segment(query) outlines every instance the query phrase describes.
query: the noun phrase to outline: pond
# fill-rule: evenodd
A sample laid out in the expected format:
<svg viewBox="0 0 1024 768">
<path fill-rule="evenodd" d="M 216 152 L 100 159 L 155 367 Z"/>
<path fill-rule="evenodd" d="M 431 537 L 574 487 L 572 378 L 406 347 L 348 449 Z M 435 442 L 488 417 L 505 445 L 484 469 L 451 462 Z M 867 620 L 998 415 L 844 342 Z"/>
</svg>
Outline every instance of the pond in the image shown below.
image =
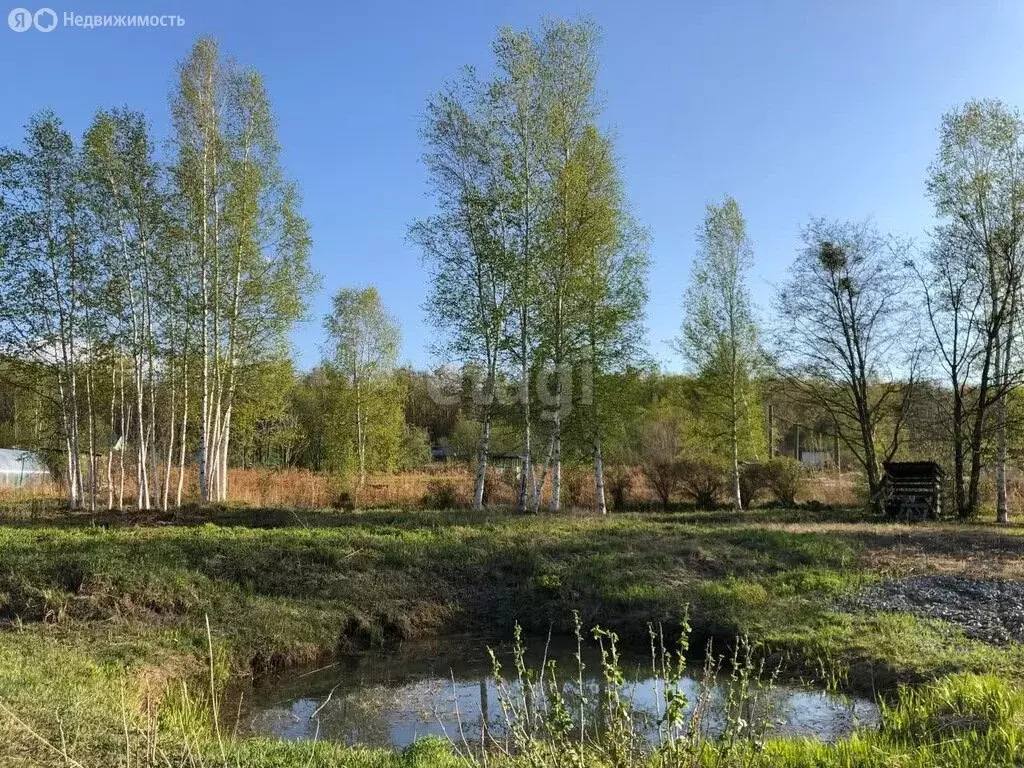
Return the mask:
<svg viewBox="0 0 1024 768">
<path fill-rule="evenodd" d="M 241 735 L 265 735 L 290 740 L 327 739 L 354 745 L 401 748 L 428 734 L 479 745 L 483 731 L 495 739 L 507 733 L 503 701 L 511 697 L 523 704 L 522 693 L 514 682 L 498 688 L 485 640 L 461 637 L 404 645 L 396 650 L 341 657 L 318 667 L 292 669 L 236 690 L 223 709 L 237 717 L 236 730 Z M 770 719 L 772 735 L 818 738 L 827 742 L 845 737 L 857 728 L 877 726 L 880 710 L 872 700 L 835 695 L 812 689 L 777 685 L 765 690 L 744 717 L 749 720 Z M 664 707 L 658 677 L 652 672 L 650 656 L 626 655 L 621 659 L 624 676 L 623 695 L 638 715 L 654 723 Z M 527 639 L 525 656 L 528 669 L 538 670 L 546 659 L 556 661 L 557 678 L 572 698 L 579 686 L 575 642 Z M 721 674 L 708 685 L 703 727 L 707 733 L 719 733 L 725 726 L 731 681 Z M 583 684 L 592 707 L 604 694 L 598 649 L 585 648 Z M 680 685 L 690 703 L 701 694 L 704 669 L 691 669 Z M 515 678 L 512 647 L 491 643 L 506 678 Z M 648 726 L 651 739 L 657 737 L 654 725 Z"/>
</svg>

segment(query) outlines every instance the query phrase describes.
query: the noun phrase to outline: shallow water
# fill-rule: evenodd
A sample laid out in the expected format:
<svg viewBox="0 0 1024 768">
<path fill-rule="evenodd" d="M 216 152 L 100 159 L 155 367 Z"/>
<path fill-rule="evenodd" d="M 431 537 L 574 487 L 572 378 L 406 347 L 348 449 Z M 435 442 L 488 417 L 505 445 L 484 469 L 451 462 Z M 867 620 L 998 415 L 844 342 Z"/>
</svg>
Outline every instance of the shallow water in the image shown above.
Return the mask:
<svg viewBox="0 0 1024 768">
<path fill-rule="evenodd" d="M 273 736 L 289 740 L 322 739 L 369 746 L 401 748 L 424 736 L 435 735 L 479 745 L 484 727 L 491 738 L 500 738 L 506 733 L 503 700 L 524 701 L 519 686 L 513 683 L 500 690 L 494 679 L 486 642 L 478 638 L 448 638 L 428 644 L 407 644 L 396 651 L 347 656 L 315 668 L 293 669 L 236 691 L 237 697 L 224 708 L 238 713 L 237 730 L 241 734 Z M 804 688 L 777 686 L 761 692 L 751 711 L 741 713 L 749 721 L 771 721 L 770 735 L 812 737 L 827 741 L 847 737 L 855 728 L 877 726 L 879 709 L 871 700 L 839 696 Z M 626 676 L 622 694 L 639 714 L 653 724 L 665 706 L 648 656 L 625 656 L 621 665 Z M 578 687 L 575 643 L 529 640 L 526 644 L 527 668 L 539 670 L 545 658 L 556 661 L 557 678 L 571 697 Z M 730 682 L 721 675 L 707 689 L 709 707 L 702 728 L 711 734 L 719 733 L 724 728 Z M 584 687 L 590 702 L 600 701 L 605 687 L 599 673 L 599 655 L 596 647 L 584 649 Z M 702 693 L 703 669 L 692 669 L 680 686 L 691 703 Z M 511 647 L 493 645 L 505 678 L 515 678 Z M 649 726 L 650 737 L 657 738 L 655 726 Z"/>
</svg>

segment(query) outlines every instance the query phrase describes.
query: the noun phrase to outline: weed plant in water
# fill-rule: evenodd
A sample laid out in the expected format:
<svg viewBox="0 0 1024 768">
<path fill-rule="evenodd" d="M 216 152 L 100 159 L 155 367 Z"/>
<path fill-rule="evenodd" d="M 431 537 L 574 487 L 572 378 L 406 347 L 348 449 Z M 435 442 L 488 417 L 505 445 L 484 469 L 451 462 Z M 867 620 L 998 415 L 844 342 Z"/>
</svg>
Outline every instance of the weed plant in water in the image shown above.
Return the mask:
<svg viewBox="0 0 1024 768">
<path fill-rule="evenodd" d="M 575 669 L 559 669 L 546 650 L 540 666 L 531 668 L 527 663 L 521 627 L 515 629 L 511 673 L 507 677 L 493 649 L 489 649 L 503 725 L 501 734 L 486 734 L 482 744 L 469 744 L 464 738 L 451 741 L 454 752 L 469 761 L 503 760 L 531 766 L 578 768 L 596 765 L 620 766 L 657 765 L 667 768 L 704 765 L 711 754 L 728 762 L 732 755 L 756 753 L 762 747 L 772 723 L 771 695 L 777 674 L 758 661 L 756 651 L 745 639 L 739 639 L 729 660 L 707 654 L 696 695 L 691 699 L 684 686 L 688 676 L 689 622 L 683 619 L 678 646 L 669 648 L 661 626 L 648 626 L 653 692 L 653 710 L 636 706 L 636 688 L 627 687 L 618 635 L 610 630 L 595 626 L 591 634 L 599 652 L 597 684 L 586 681 L 584 656 L 585 634 L 579 615 L 574 613 Z M 724 666 L 729 669 L 722 713 L 712 714 L 714 692 Z"/>
</svg>

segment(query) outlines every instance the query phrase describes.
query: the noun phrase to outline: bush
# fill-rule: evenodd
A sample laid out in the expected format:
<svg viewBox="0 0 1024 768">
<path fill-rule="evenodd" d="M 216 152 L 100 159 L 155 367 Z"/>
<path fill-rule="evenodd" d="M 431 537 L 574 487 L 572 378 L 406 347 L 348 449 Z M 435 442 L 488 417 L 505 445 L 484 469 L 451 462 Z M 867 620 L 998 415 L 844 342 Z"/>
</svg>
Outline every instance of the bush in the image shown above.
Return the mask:
<svg viewBox="0 0 1024 768">
<path fill-rule="evenodd" d="M 405 425 L 401 442 L 398 463 L 398 468 L 402 470 L 416 469 L 432 463 L 432 453 L 428 434 L 426 429 Z"/>
<path fill-rule="evenodd" d="M 432 480 L 428 483 L 426 492 L 422 500 L 423 506 L 429 509 L 452 509 L 460 506 L 460 501 L 458 491 L 454 483 L 450 480 Z"/>
<path fill-rule="evenodd" d="M 501 467 L 488 466 L 485 473 L 483 500 L 484 505 L 488 505 L 497 500 L 499 491 L 499 486 L 503 482 L 504 471 Z"/>
<path fill-rule="evenodd" d="M 578 465 L 564 464 L 561 469 L 561 489 L 565 505 L 572 507 L 580 507 L 583 503 L 583 493 L 588 477 L 587 473 L 583 467 Z"/>
<path fill-rule="evenodd" d="M 641 466 L 643 473 L 663 504 L 667 509 L 672 497 L 680 490 L 680 468 L 677 429 L 675 424 L 667 420 L 655 420 L 645 425 L 641 453 Z"/>
<path fill-rule="evenodd" d="M 763 494 L 768 487 L 768 478 L 764 464 L 757 462 L 747 462 L 740 466 L 739 478 L 742 503 L 745 508 L 752 506 L 756 499 Z"/>
<path fill-rule="evenodd" d="M 642 469 L 645 476 L 666 509 L 674 496 L 680 489 L 681 485 L 680 461 L 675 459 L 669 460 L 663 459 L 645 460 Z"/>
<path fill-rule="evenodd" d="M 633 477 L 629 466 L 616 465 L 606 469 L 604 475 L 606 488 L 611 498 L 613 508 L 617 511 L 625 511 L 628 495 L 632 487 Z"/>
<path fill-rule="evenodd" d="M 764 469 L 767 488 L 771 491 L 776 501 L 784 506 L 791 507 L 795 505 L 797 496 L 803 489 L 806 479 L 806 471 L 802 464 L 795 459 L 783 457 L 777 457 L 764 464 Z"/>
<path fill-rule="evenodd" d="M 351 511 L 356 508 L 356 488 L 352 477 L 346 473 L 333 474 L 328 481 L 328 490 L 331 507 L 338 510 Z"/>
<path fill-rule="evenodd" d="M 676 462 L 680 486 L 685 494 L 693 499 L 699 509 L 713 509 L 728 487 L 729 473 L 727 469 L 722 463 L 710 458 L 689 458 Z"/>
<path fill-rule="evenodd" d="M 521 481 L 521 473 L 516 469 L 507 469 L 501 471 L 500 478 L 501 483 L 505 486 L 514 502 L 518 500 Z M 530 493 L 528 488 L 527 493 Z"/>
</svg>

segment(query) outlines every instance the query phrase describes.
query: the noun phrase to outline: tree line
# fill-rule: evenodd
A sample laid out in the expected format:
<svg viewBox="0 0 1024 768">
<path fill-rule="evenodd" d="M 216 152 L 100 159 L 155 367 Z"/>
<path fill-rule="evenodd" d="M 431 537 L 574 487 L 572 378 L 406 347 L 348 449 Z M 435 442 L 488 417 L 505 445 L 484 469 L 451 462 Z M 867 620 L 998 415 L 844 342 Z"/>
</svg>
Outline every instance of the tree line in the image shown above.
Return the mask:
<svg viewBox="0 0 1024 768">
<path fill-rule="evenodd" d="M 782 391 L 805 412 L 828 418 L 835 439 L 864 475 L 867 502 L 879 512 L 884 504 L 884 462 L 928 449 L 949 469 L 954 510 L 965 518 L 979 512 L 984 468 L 994 466 L 997 518 L 1008 520 L 1007 472 L 1013 404 L 1021 376 L 1021 246 L 1024 199 L 1021 177 L 1024 119 L 999 101 L 971 101 L 943 117 L 937 156 L 927 172 L 926 189 L 938 222 L 921 245 L 879 232 L 871 222 L 811 220 L 802 231 L 803 246 L 778 289 L 774 310 L 767 319 L 753 306 L 748 286 L 754 252 L 738 202 L 728 197 L 706 208 L 676 347 L 703 385 L 703 419 L 720 433 L 698 451 L 726 464 L 733 507 L 743 507 L 741 467 L 774 451 L 757 434 L 767 391 Z M 588 437 L 598 511 L 604 512 L 604 434 L 623 409 L 622 382 L 632 369 L 650 368 L 643 346 L 647 238 L 631 219 L 610 134 L 600 128 L 596 94 L 597 32 L 588 22 L 550 21 L 535 32 L 501 31 L 493 47 L 495 76 L 483 81 L 473 68 L 430 101 L 424 131 L 425 157 L 438 214 L 412 227 L 434 277 L 427 312 L 444 337 L 441 353 L 480 372 L 475 416 L 480 425 L 474 506 L 482 506 L 497 372 L 506 371 L 520 383 L 519 448 L 523 469 L 517 507 L 538 509 L 540 487 L 551 473 L 550 508 L 558 510 L 563 435 L 570 412 Z M 584 392 L 565 391 L 566 369 L 584 373 Z M 537 378 L 553 380 L 553 388 L 530 386 Z"/>
<path fill-rule="evenodd" d="M 81 140 L 74 139 L 50 110 L 30 118 L 22 147 L 0 152 L 0 348 L 7 378 L 45 405 L 61 456 L 69 506 L 95 505 L 104 474 L 108 506 L 123 505 L 126 457 L 140 509 L 180 504 L 186 467 L 196 466 L 202 501 L 227 499 L 229 454 L 237 390 L 252 367 L 283 351 L 288 330 L 301 313 L 314 280 L 308 264 L 310 241 L 307 221 L 300 215 L 297 187 L 282 174 L 271 106 L 259 74 L 222 57 L 214 40 L 201 39 L 177 69 L 177 85 L 169 103 L 174 125 L 163 150 L 142 113 L 125 108 L 98 111 Z"/>
<path fill-rule="evenodd" d="M 182 504 L 189 472 L 203 502 L 228 499 L 229 465 L 303 466 L 364 481 L 368 473 L 415 467 L 430 460 L 432 448 L 472 464 L 475 508 L 486 504 L 494 457 L 517 457 L 516 504 L 518 510 L 561 509 L 564 467 L 588 465 L 597 512 L 607 512 L 606 493 L 620 494 L 626 468 L 641 466 L 666 500 L 693 477 L 712 478 L 737 509 L 751 504 L 750 469 L 782 452 L 815 446 L 864 476 L 865 501 L 880 510 L 884 499 L 883 463 L 894 458 L 935 458 L 947 468 L 954 511 L 964 517 L 979 513 L 991 481 L 999 521 L 1009 519 L 1008 473 L 1020 432 L 1022 152 L 1024 118 L 999 101 L 971 101 L 944 116 L 925 186 L 937 223 L 919 243 L 880 232 L 871 222 L 811 220 L 770 310 L 753 305 L 749 285 L 756 255 L 739 202 L 727 195 L 706 206 L 674 346 L 689 368 L 685 375 L 660 374 L 646 351 L 648 235 L 632 215 L 612 134 L 603 124 L 598 85 L 599 30 L 592 23 L 551 20 L 532 30 L 500 30 L 486 71 L 469 67 L 429 99 L 421 128 L 433 213 L 411 223 L 408 238 L 421 250 L 430 288 L 424 306 L 442 367 L 430 373 L 399 366 L 400 328 L 373 286 L 341 287 L 324 319 L 323 361 L 309 373 L 296 372 L 287 337 L 319 283 L 309 264 L 311 242 L 297 187 L 281 169 L 273 113 L 259 74 L 222 55 L 213 39 L 200 39 L 177 70 L 170 136 L 155 137 L 144 114 L 125 108 L 98 111 L 82 138 L 72 137 L 52 111 L 31 117 L 21 147 L 0 150 L 0 428 L 6 443 L 43 450 L 60 469 L 70 505 L 166 507 Z"/>
</svg>

